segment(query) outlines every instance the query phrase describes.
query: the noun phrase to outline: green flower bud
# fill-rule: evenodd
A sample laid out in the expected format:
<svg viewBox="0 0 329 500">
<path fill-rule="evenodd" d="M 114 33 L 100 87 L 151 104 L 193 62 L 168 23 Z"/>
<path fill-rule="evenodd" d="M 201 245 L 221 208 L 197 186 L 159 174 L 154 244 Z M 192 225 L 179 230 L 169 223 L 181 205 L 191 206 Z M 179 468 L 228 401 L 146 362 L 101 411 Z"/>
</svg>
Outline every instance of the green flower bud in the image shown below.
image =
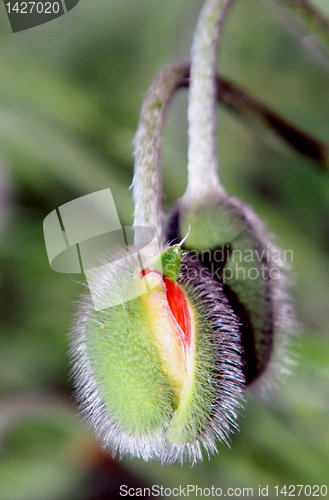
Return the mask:
<svg viewBox="0 0 329 500">
<path fill-rule="evenodd" d="M 208 454 L 216 452 L 216 439 L 226 441 L 235 424 L 243 385 L 240 338 L 238 321 L 223 293 L 222 286 L 213 279 L 209 271 L 185 254 L 182 260 L 178 281 L 172 281 L 164 274 L 159 282 L 159 273 L 154 268 L 154 257 L 150 258 L 145 268 L 133 285 L 137 290 L 147 280 L 150 291 L 119 305 L 104 310 L 95 310 L 89 295 L 83 296 L 72 331 L 71 355 L 78 398 L 84 411 L 102 444 L 114 453 L 123 454 L 168 462 L 202 459 L 202 448 Z M 126 259 L 117 260 L 115 271 L 96 276 L 100 302 L 118 286 L 130 288 L 133 262 Z"/>
</svg>

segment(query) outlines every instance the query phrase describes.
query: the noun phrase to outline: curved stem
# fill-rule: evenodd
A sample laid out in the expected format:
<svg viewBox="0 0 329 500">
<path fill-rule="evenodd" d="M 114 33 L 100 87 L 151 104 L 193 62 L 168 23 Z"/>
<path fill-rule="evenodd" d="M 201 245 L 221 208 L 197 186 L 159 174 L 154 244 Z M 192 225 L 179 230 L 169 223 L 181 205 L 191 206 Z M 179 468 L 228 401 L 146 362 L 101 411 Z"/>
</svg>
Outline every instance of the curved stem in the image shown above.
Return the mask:
<svg viewBox="0 0 329 500">
<path fill-rule="evenodd" d="M 327 50 L 329 50 L 329 19 L 315 6 L 307 0 L 273 0 L 278 4 L 291 12 L 294 18 L 298 19 L 303 26 L 311 33 L 315 35 L 322 43 Z"/>
<path fill-rule="evenodd" d="M 191 70 L 188 111 L 188 122 L 189 126 L 188 133 L 189 142 L 188 147 L 188 185 L 185 196 L 202 197 L 207 193 L 216 190 L 221 189 L 217 171 L 216 142 L 216 94 L 215 81 L 218 40 L 220 36 L 221 25 L 227 11 L 233 0 L 206 0 L 199 16 L 193 41 L 191 53 Z"/>
<path fill-rule="evenodd" d="M 167 109 L 172 96 L 180 82 L 188 74 L 189 62 L 180 62 L 163 68 L 154 79 L 146 93 L 143 102 L 136 134 L 134 141 L 134 155 L 135 159 L 133 184 L 133 197 L 135 205 L 134 220 L 134 226 L 147 226 L 155 229 L 159 241 L 163 242 L 163 220 L 161 176 L 159 167 L 163 128 Z"/>
</svg>

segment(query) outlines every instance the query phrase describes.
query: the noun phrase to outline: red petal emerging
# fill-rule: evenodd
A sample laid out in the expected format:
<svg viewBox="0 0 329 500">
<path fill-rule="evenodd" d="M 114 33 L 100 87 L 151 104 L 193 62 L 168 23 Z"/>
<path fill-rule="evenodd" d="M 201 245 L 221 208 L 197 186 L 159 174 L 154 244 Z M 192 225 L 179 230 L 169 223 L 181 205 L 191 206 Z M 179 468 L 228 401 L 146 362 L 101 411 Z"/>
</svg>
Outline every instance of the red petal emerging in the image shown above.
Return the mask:
<svg viewBox="0 0 329 500">
<path fill-rule="evenodd" d="M 182 340 L 185 348 L 190 347 L 191 337 L 191 329 L 190 314 L 188 304 L 186 299 L 182 291 L 176 283 L 174 283 L 164 276 L 163 279 L 166 286 L 167 292 L 166 294 L 169 306 L 177 322 L 181 328 L 184 334 Z"/>
<path fill-rule="evenodd" d="M 166 287 L 166 294 L 169 306 L 173 315 L 175 318 L 183 333 L 182 341 L 185 349 L 190 346 L 191 340 L 191 328 L 190 313 L 188 304 L 183 292 L 177 284 L 169 280 L 166 276 L 162 277 Z M 147 268 L 141 271 L 141 276 L 145 276 L 151 272 L 150 269 Z"/>
</svg>

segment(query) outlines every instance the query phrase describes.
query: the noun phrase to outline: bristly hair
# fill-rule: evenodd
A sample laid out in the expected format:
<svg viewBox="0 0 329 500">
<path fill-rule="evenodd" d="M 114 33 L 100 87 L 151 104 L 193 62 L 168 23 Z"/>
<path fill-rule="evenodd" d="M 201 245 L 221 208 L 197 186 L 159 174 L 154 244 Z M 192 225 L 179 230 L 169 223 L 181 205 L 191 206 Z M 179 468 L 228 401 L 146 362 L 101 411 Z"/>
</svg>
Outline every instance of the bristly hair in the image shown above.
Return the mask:
<svg viewBox="0 0 329 500">
<path fill-rule="evenodd" d="M 268 278 L 268 301 L 272 309 L 273 332 L 272 337 L 272 348 L 267 366 L 264 372 L 250 384 L 250 389 L 252 393 L 266 399 L 272 390 L 277 388 L 277 386 L 286 376 L 291 375 L 291 367 L 295 365 L 295 359 L 296 355 L 293 348 L 297 337 L 300 333 L 300 328 L 295 314 L 294 303 L 289 291 L 292 285 L 292 280 L 291 276 L 292 272 L 291 265 L 280 257 L 282 254 L 282 250 L 275 242 L 276 236 L 269 232 L 265 224 L 249 205 L 236 197 L 230 197 L 231 202 L 241 214 L 245 221 L 246 226 L 252 234 L 257 244 L 261 250 L 266 249 L 267 262 L 266 263 L 269 276 L 271 269 L 277 268 L 279 272 L 277 279 Z"/>
<path fill-rule="evenodd" d="M 245 382 L 243 371 L 242 349 L 239 331 L 239 321 L 223 292 L 222 284 L 218 283 L 212 276 L 209 270 L 205 268 L 198 262 L 191 258 L 188 252 L 184 252 L 179 280 L 186 290 L 196 309 L 196 313 L 203 318 L 203 334 L 208 337 L 213 347 L 210 373 L 208 379 L 212 378 L 213 397 L 210 418 L 198 439 L 209 459 L 210 454 L 217 453 L 216 442 L 217 440 L 228 444 L 230 435 L 238 426 L 237 420 L 243 399 L 243 393 Z M 203 364 L 201 359 L 196 368 L 202 374 Z"/>
<path fill-rule="evenodd" d="M 291 374 L 291 368 L 295 363 L 295 354 L 292 348 L 299 331 L 298 323 L 296 319 L 293 300 L 289 292 L 291 285 L 291 266 L 281 258 L 282 252 L 281 248 L 274 243 L 275 235 L 269 232 L 264 222 L 254 211 L 251 206 L 236 197 L 228 196 L 229 204 L 241 215 L 247 231 L 252 235 L 260 254 L 265 251 L 267 276 L 267 305 L 271 310 L 272 323 L 271 332 L 271 348 L 267 365 L 264 371 L 250 383 L 249 387 L 252 393 L 266 399 L 271 391 L 277 389 L 277 385 L 287 376 Z M 278 269 L 279 273 L 276 279 L 271 278 L 272 269 Z"/>
<path fill-rule="evenodd" d="M 183 462 L 202 460 L 204 450 L 207 456 L 217 453 L 216 439 L 227 443 L 230 434 L 236 427 L 244 383 L 238 320 L 223 293 L 222 286 L 212 278 L 210 272 L 198 263 L 193 262 L 186 253 L 183 258 L 179 280 L 180 284 L 186 292 L 195 309 L 195 314 L 200 320 L 198 327 L 200 335 L 196 334 L 197 350 L 197 358 L 195 362 L 195 389 L 191 404 L 198 408 L 199 414 L 194 422 L 189 423 L 191 432 L 195 434 L 195 438 L 185 443 L 173 443 L 167 439 L 168 428 L 160 429 L 151 435 L 139 434 L 134 435 L 121 429 L 110 413 L 101 394 L 90 360 L 90 354 L 88 350 L 87 335 L 89 321 L 97 321 L 97 312 L 95 313 L 90 295 L 86 294 L 82 296 L 70 333 L 70 357 L 77 399 L 81 409 L 102 445 L 114 456 L 119 453 L 120 458 L 127 453 L 132 457 L 142 457 L 145 461 L 158 460 L 164 463 Z M 116 262 L 115 270 L 110 273 L 102 275 L 102 282 L 97 284 L 100 296 L 107 293 L 110 287 L 115 287 L 115 281 L 123 278 L 126 264 L 122 260 Z M 201 405 L 198 399 L 198 384 L 208 385 L 202 389 L 209 395 Z M 203 349 L 203 337 L 211 343 L 211 351 Z M 205 373 L 205 366 L 210 366 L 210 373 Z M 205 421 L 203 410 L 209 414 Z"/>
<path fill-rule="evenodd" d="M 71 362 L 71 372 L 74 378 L 75 394 L 80 407 L 100 443 L 110 452 L 113 458 L 118 451 L 120 458 L 129 453 L 131 457 L 140 457 L 147 461 L 151 459 L 160 460 L 162 456 L 164 445 L 164 439 L 161 431 L 151 437 L 146 435 L 133 436 L 121 429 L 114 421 L 107 409 L 102 396 L 91 365 L 87 342 L 87 332 L 88 322 L 95 321 L 93 317 L 95 313 L 93 302 L 90 293 L 84 293 L 80 298 L 78 309 L 73 319 L 72 325 L 69 333 L 70 341 L 69 357 Z M 95 272 L 93 284 L 97 291 L 99 303 L 101 304 L 102 296 L 108 293 L 115 294 L 116 285 L 121 282 L 134 265 L 133 257 L 128 251 L 126 255 L 120 254 L 121 259 L 116 260 L 116 267 L 111 266 L 109 273 L 106 263 L 111 259 L 105 258 L 99 264 L 104 266 L 102 274 Z"/>
<path fill-rule="evenodd" d="M 264 267 L 266 277 L 263 281 L 267 314 L 269 319 L 267 328 L 263 332 L 264 356 L 268 358 L 265 366 L 260 372 L 256 367 L 253 356 L 249 356 L 248 349 L 253 351 L 253 345 L 246 345 L 255 343 L 249 316 L 237 294 L 230 288 L 230 284 L 216 277 L 216 280 L 222 284 L 224 293 L 227 297 L 229 303 L 240 320 L 240 331 L 243 347 L 244 369 L 246 377 L 246 383 L 253 393 L 264 398 L 270 389 L 277 387 L 277 383 L 286 375 L 290 373 L 291 366 L 295 364 L 292 346 L 300 330 L 295 316 L 293 301 L 289 293 L 289 289 L 291 285 L 291 271 L 290 264 L 282 260 L 280 248 L 274 243 L 274 235 L 269 233 L 264 223 L 249 205 L 238 198 L 221 191 L 216 196 L 222 210 L 235 215 L 242 230 L 249 234 L 258 253 L 262 258 L 261 262 Z M 170 210 L 167 227 L 167 238 L 174 242 L 179 241 L 183 233 L 180 229 L 182 214 L 186 208 L 181 198 Z M 222 230 L 214 223 L 214 234 Z M 271 278 L 273 270 L 278 271 L 275 280 Z M 220 243 L 229 246 L 230 242 L 225 240 Z M 223 270 L 226 263 L 224 258 L 222 264 Z M 211 196 L 207 202 L 211 207 Z M 195 251 L 201 251 L 198 247 Z M 258 308 L 257 303 L 253 307 Z"/>
</svg>

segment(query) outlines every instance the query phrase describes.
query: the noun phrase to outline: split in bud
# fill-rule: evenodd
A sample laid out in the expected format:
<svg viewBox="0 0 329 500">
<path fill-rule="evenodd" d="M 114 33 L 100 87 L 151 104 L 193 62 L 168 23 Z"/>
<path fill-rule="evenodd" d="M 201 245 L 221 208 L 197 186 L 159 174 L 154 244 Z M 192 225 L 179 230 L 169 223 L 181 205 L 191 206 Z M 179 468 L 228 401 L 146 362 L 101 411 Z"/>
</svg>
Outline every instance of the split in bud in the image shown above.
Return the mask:
<svg viewBox="0 0 329 500">
<path fill-rule="evenodd" d="M 103 444 L 114 453 L 126 454 L 169 462 L 202 459 L 202 447 L 208 454 L 216 452 L 216 439 L 226 441 L 235 424 L 243 385 L 240 338 L 238 321 L 223 293 L 222 285 L 214 280 L 209 272 L 198 263 L 190 261 L 189 255 L 185 254 L 182 259 L 178 281 L 173 281 L 163 274 L 161 281 L 153 259 L 138 277 L 140 287 L 146 279 L 149 285 L 149 291 L 120 305 L 96 311 L 89 297 L 85 296 L 77 314 L 77 320 L 72 332 L 71 354 L 78 396 L 82 407 Z M 126 259 L 116 261 L 115 273 L 112 266 L 110 275 L 104 274 L 102 286 L 98 286 L 99 293 L 107 295 L 109 287 L 115 287 L 115 280 L 129 289 L 131 272 Z"/>
</svg>

